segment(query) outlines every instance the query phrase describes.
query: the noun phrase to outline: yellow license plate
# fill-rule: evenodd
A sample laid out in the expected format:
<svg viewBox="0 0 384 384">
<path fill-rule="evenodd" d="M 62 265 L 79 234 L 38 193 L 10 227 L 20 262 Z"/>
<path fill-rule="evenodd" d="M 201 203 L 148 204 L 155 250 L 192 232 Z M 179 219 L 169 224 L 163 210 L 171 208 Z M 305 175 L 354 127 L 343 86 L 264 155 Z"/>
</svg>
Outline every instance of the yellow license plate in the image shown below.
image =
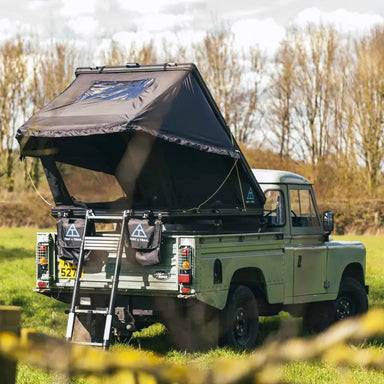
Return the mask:
<svg viewBox="0 0 384 384">
<path fill-rule="evenodd" d="M 67 262 L 60 259 L 59 262 L 59 275 L 61 279 L 75 279 L 77 274 L 77 265 L 72 264 Z M 84 273 L 82 270 L 82 274 L 81 277 L 83 277 Z"/>
</svg>

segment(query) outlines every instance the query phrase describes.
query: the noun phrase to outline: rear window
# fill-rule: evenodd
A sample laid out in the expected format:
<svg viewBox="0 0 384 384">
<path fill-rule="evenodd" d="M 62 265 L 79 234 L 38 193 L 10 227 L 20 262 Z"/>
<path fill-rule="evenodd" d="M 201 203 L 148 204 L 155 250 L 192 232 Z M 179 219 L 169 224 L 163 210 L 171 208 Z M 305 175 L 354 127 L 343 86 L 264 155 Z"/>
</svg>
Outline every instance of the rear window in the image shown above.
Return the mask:
<svg viewBox="0 0 384 384">
<path fill-rule="evenodd" d="M 126 100 L 138 97 L 144 91 L 153 84 L 154 80 L 152 79 L 142 79 L 144 80 L 126 81 L 95 81 L 90 88 L 86 91 L 77 99 L 78 101 L 93 100 Z"/>
<path fill-rule="evenodd" d="M 269 225 L 278 227 L 285 225 L 285 211 L 284 196 L 281 190 L 267 190 L 265 193 L 266 201 L 264 207 L 264 213 L 265 211 L 264 217 L 266 218 Z"/>
</svg>

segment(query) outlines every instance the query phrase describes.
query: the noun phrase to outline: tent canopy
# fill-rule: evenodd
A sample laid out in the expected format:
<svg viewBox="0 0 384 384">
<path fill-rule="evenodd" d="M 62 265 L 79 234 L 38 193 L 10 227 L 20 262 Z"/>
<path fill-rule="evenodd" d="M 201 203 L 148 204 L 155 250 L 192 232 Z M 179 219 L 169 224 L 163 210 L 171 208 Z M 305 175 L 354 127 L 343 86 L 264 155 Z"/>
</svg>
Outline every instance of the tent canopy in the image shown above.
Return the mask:
<svg viewBox="0 0 384 384">
<path fill-rule="evenodd" d="M 192 63 L 172 66 L 167 65 L 78 68 L 75 79 L 67 89 L 22 125 L 17 132 L 21 155 L 39 157 L 114 175 L 130 200 L 129 204 L 172 209 L 184 209 L 197 206 L 224 208 L 248 208 L 261 212 L 264 201 L 264 196 L 197 69 Z M 50 175 L 57 173 L 51 167 Z"/>
</svg>

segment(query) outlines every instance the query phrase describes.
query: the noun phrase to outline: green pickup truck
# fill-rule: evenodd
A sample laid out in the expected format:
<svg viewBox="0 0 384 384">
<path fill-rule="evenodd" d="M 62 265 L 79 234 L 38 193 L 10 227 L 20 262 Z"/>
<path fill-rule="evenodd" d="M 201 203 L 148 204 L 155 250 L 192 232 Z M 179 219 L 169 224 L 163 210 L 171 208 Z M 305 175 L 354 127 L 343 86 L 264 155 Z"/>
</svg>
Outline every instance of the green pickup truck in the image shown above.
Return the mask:
<svg viewBox="0 0 384 384">
<path fill-rule="evenodd" d="M 220 343 L 236 347 L 250 348 L 255 344 L 258 332 L 258 317 L 274 315 L 283 309 L 295 316 L 303 316 L 305 327 L 318 332 L 338 320 L 366 312 L 368 307 L 367 295 L 368 289 L 365 283 L 365 249 L 363 243 L 331 241 L 329 236 L 333 225 L 332 212 L 326 212 L 321 222 L 312 187 L 306 179 L 294 173 L 269 170 L 253 170 L 254 174 L 266 196 L 264 223 L 261 231 L 227 234 L 177 234 L 164 232 L 160 252 L 160 263 L 149 266 L 132 265 L 124 254 L 120 275 L 117 302 L 119 320 L 116 324 L 115 335 L 127 335 L 132 331 L 158 321 L 166 323 L 175 346 L 196 347 Z M 37 233 L 37 286 L 36 291 L 70 303 L 77 266 L 60 260 L 55 252 L 56 233 Z M 90 255 L 84 265 L 81 302 L 84 308 L 95 306 L 104 307 L 110 288 L 108 278 L 113 275 L 116 253 L 112 251 L 105 256 Z M 87 315 L 83 314 L 83 324 L 90 334 L 97 335 L 96 323 L 87 321 Z M 116 243 L 118 236 L 107 232 L 99 232 L 97 236 Z"/>
<path fill-rule="evenodd" d="M 329 239 L 333 228 L 333 213 L 328 211 L 320 218 L 311 184 L 301 176 L 288 172 L 265 170 L 251 170 L 197 69 L 193 64 L 169 64 L 144 66 L 128 64 L 124 66 L 77 68 L 75 81 L 60 95 L 22 125 L 17 132 L 21 155 L 40 158 L 55 204 L 51 214 L 57 221 L 57 232 L 38 232 L 36 252 L 37 276 L 36 292 L 70 304 L 66 339 L 108 347 L 111 340 L 126 340 L 137 330 L 159 321 L 166 325 L 171 342 L 178 347 L 194 349 L 222 345 L 251 349 L 257 341 L 259 316 L 275 315 L 284 309 L 295 316 L 303 316 L 305 328 L 318 332 L 338 320 L 367 311 L 368 305 L 365 277 L 365 249 L 362 243 L 333 242 Z M 73 189 L 92 191 L 85 198 Z M 120 195 L 111 197 L 112 183 Z"/>
</svg>

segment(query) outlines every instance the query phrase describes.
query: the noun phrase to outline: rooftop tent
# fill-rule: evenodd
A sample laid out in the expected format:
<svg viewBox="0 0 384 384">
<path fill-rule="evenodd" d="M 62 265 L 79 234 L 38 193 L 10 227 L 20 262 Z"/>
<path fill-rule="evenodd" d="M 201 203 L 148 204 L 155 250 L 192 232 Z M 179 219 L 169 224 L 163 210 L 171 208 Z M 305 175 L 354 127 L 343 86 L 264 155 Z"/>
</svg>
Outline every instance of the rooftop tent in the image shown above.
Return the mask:
<svg viewBox="0 0 384 384">
<path fill-rule="evenodd" d="M 66 190 L 54 163 L 59 162 L 110 174 L 115 176 L 127 197 L 126 207 L 184 211 L 190 209 L 234 209 L 262 214 L 264 196 L 201 77 L 196 67 L 192 64 L 179 65 L 129 66 L 90 68 L 77 68 L 75 80 L 65 91 L 28 120 L 19 129 L 17 135 L 22 156 L 41 157 L 57 205 L 65 201 Z"/>
</svg>

